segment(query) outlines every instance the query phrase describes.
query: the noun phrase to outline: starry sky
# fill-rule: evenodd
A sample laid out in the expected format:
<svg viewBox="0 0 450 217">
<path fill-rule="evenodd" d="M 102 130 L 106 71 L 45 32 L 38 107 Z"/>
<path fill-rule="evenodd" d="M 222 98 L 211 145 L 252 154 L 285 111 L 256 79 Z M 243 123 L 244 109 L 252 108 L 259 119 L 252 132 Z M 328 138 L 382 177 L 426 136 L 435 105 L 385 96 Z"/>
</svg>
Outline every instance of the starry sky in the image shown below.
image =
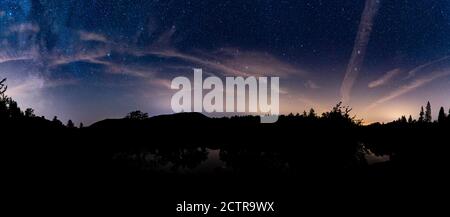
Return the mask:
<svg viewBox="0 0 450 217">
<path fill-rule="evenodd" d="M 300 113 L 312 107 L 319 113 L 328 110 L 340 100 L 351 106 L 354 114 L 368 123 L 376 121 L 390 121 L 404 114 L 417 117 L 420 106 L 430 100 L 435 118 L 439 106 L 450 107 L 450 1 L 442 0 L 207 0 L 1 0 L 0 5 L 0 77 L 8 77 L 8 95 L 14 98 L 22 108 L 33 107 L 37 114 L 51 118 L 56 115 L 63 121 L 70 119 L 87 124 L 106 118 L 123 117 L 127 112 L 138 109 L 153 115 L 171 113 L 170 100 L 175 91 L 170 89 L 170 81 L 177 76 L 192 76 L 194 68 L 203 68 L 204 73 L 221 77 L 230 76 L 280 76 L 280 112 L 285 113 Z"/>
</svg>

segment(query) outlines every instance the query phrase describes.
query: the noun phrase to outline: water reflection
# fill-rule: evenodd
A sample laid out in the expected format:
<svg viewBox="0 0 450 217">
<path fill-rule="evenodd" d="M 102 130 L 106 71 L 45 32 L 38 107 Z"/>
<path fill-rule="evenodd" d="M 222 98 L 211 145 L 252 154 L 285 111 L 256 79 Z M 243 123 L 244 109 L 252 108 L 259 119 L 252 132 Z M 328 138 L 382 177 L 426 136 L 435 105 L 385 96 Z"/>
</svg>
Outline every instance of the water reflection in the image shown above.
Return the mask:
<svg viewBox="0 0 450 217">
<path fill-rule="evenodd" d="M 123 165 L 140 170 L 149 171 L 173 172 L 180 173 L 208 173 L 219 169 L 226 170 L 226 163 L 221 160 L 220 155 L 220 149 L 211 149 L 203 147 L 193 147 L 189 148 L 185 147 L 185 148 L 174 149 L 170 148 L 160 148 L 135 150 L 135 151 L 120 152 L 113 155 L 113 160 L 119 165 Z"/>
<path fill-rule="evenodd" d="M 331 160 L 339 159 L 339 156 L 332 156 L 324 155 L 328 157 L 323 159 L 304 155 L 294 150 L 286 149 L 259 149 L 254 147 L 236 146 L 224 146 L 221 148 L 187 146 L 185 147 L 159 147 L 151 148 L 147 147 L 129 151 L 114 153 L 112 160 L 118 165 L 141 171 L 172 173 L 201 173 L 234 172 L 249 172 L 256 173 L 261 172 L 265 173 L 269 172 L 274 173 L 288 173 L 313 167 L 321 167 L 321 160 L 324 164 L 329 164 Z M 360 162 L 357 164 L 371 164 L 388 161 L 389 156 L 378 156 L 374 154 L 366 148 L 364 154 L 360 154 Z M 350 164 L 346 161 L 345 167 Z"/>
</svg>

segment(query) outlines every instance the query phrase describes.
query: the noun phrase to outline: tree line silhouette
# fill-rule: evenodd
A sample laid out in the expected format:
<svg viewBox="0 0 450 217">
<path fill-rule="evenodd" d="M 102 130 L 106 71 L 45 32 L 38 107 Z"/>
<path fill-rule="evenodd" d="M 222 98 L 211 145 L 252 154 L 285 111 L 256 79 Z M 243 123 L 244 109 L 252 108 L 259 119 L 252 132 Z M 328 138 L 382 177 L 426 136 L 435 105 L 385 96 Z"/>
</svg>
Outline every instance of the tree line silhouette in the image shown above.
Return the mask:
<svg viewBox="0 0 450 217">
<path fill-rule="evenodd" d="M 437 119 L 433 121 L 432 115 L 432 111 L 430 102 L 427 102 L 425 112 L 423 106 L 422 106 L 420 110 L 418 119 L 417 120 L 413 119 L 411 115 L 409 115 L 408 120 L 405 115 L 403 116 L 393 122 L 395 123 L 399 123 L 406 124 L 404 123 L 411 124 L 436 124 L 445 125 L 449 124 L 450 120 L 450 115 L 446 114 L 444 107 L 440 107 Z M 450 114 L 450 108 L 449 110 L 449 114 Z"/>
<path fill-rule="evenodd" d="M 114 210 L 118 207 L 126 208 L 127 213 L 143 207 L 147 213 L 151 204 L 153 212 L 170 213 L 175 200 L 184 200 L 188 198 L 248 198 L 278 200 L 283 206 L 282 210 L 285 214 L 291 211 L 297 213 L 299 205 L 331 206 L 339 204 L 339 208 L 348 209 L 383 210 L 383 203 L 398 206 L 398 201 L 418 200 L 403 192 L 398 196 L 401 188 L 411 183 L 417 183 L 412 187 L 405 187 L 407 192 L 417 193 L 419 187 L 426 189 L 439 186 L 438 181 L 443 179 L 450 168 L 448 160 L 448 134 L 450 127 L 450 117 L 441 106 L 437 120 L 433 120 L 431 103 L 419 109 L 417 119 L 403 116 L 393 122 L 364 125 L 363 121 L 350 114 L 352 109 L 339 103 L 330 110 L 319 115 L 314 109 L 300 113 L 280 116 L 278 122 L 271 124 L 261 124 L 259 116 L 242 116 L 211 118 L 199 113 L 181 113 L 169 115 L 152 116 L 140 111 L 132 111 L 123 118 L 101 120 L 89 126 L 76 127 L 70 119 L 65 126 L 56 116 L 51 120 L 36 116 L 31 108 L 22 111 L 14 100 L 6 95 L 7 87 L 4 78 L 0 83 L 0 145 L 7 170 L 5 177 L 14 180 L 8 186 L 20 186 L 14 189 L 14 195 L 50 195 L 57 199 L 48 204 L 41 197 L 30 202 L 40 208 L 50 204 L 74 210 L 84 207 L 77 198 L 89 201 L 97 208 L 99 200 L 111 205 L 107 210 Z M 285 194 L 290 194 L 307 202 L 300 203 Z M 374 157 L 383 161 L 370 162 Z M 343 201 L 342 195 L 352 195 Z"/>
<path fill-rule="evenodd" d="M 6 81 L 6 77 L 0 81 L 0 121 L 13 121 L 8 124 L 14 125 L 15 123 L 14 121 L 21 121 L 20 123 L 27 125 L 23 121 L 28 121 L 28 124 L 39 122 L 43 123 L 43 122 L 47 121 L 44 116 L 39 117 L 34 114 L 34 109 L 30 108 L 26 108 L 23 112 L 18 105 L 16 101 L 6 95 L 7 88 Z M 68 120 L 67 124 L 65 125 L 59 120 L 57 116 L 54 116 L 53 120 L 48 124 L 54 127 L 60 127 L 75 128 L 75 125 L 72 120 Z M 83 128 L 83 123 L 80 122 L 79 128 Z"/>
<path fill-rule="evenodd" d="M 417 164 L 420 159 L 427 159 L 419 162 L 423 165 L 437 160 L 443 150 L 438 132 L 446 132 L 450 127 L 450 115 L 446 114 L 445 109 L 441 106 L 437 120 L 433 121 L 431 105 L 428 101 L 425 107 L 421 107 L 418 120 L 405 116 L 388 123 L 376 123 L 365 126 L 362 121 L 351 115 L 352 109 L 339 103 L 329 111 L 319 115 L 312 108 L 307 112 L 280 116 L 277 123 L 268 125 L 260 124 L 258 116 L 240 116 L 216 118 L 210 118 L 198 113 L 184 113 L 151 117 L 146 113 L 139 111 L 132 111 L 121 119 L 107 119 L 85 128 L 81 122 L 78 129 L 70 119 L 65 125 L 55 116 L 51 121 L 35 115 L 32 107 L 22 111 L 14 100 L 6 95 L 7 87 L 4 78 L 0 83 L 0 122 L 4 131 L 16 132 L 25 129 L 42 137 L 51 137 L 51 132 L 57 132 L 61 135 L 72 139 L 78 145 L 72 151 L 82 156 L 90 151 L 92 163 L 109 162 L 110 169 L 114 171 L 145 171 L 150 172 L 159 171 L 164 168 L 176 171 L 195 168 L 208 160 L 208 154 L 213 150 L 219 150 L 219 160 L 224 163 L 227 171 L 231 170 L 244 174 L 259 174 L 284 172 L 291 173 L 325 171 L 332 173 L 352 172 L 363 173 L 371 169 L 366 158 L 368 154 L 379 156 L 389 156 L 390 161 L 382 166 L 392 168 Z"/>
</svg>

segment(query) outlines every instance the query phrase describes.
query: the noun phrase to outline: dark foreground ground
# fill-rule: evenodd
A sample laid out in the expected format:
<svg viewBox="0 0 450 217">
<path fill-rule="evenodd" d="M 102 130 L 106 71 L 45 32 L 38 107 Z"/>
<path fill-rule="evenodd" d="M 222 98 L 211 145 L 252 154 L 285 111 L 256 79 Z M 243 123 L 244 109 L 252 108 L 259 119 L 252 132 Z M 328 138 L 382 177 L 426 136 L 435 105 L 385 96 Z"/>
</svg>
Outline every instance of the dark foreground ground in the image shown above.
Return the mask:
<svg viewBox="0 0 450 217">
<path fill-rule="evenodd" d="M 324 214 L 337 215 L 341 214 L 363 216 L 370 214 L 388 215 L 393 214 L 403 215 L 421 212 L 427 216 L 437 212 L 448 212 L 448 159 L 448 128 L 431 126 L 400 127 L 393 125 L 363 127 L 339 122 L 324 123 L 301 121 L 301 123 L 281 119 L 276 125 L 262 125 L 253 119 L 210 119 L 198 114 L 182 114 L 175 116 L 157 117 L 150 120 L 106 120 L 84 129 L 59 128 L 39 122 L 11 123 L 1 130 L 1 146 L 5 169 L 2 174 L 5 208 L 20 216 L 34 215 L 57 216 L 75 215 L 82 216 L 106 216 L 110 215 L 129 216 L 204 216 L 201 212 L 176 212 L 177 203 L 211 203 L 220 208 L 220 202 L 245 201 L 274 201 L 274 212 L 228 212 L 210 211 L 208 216 L 318 216 Z M 387 161 L 372 164 L 366 160 L 368 154 L 387 157 Z"/>
</svg>

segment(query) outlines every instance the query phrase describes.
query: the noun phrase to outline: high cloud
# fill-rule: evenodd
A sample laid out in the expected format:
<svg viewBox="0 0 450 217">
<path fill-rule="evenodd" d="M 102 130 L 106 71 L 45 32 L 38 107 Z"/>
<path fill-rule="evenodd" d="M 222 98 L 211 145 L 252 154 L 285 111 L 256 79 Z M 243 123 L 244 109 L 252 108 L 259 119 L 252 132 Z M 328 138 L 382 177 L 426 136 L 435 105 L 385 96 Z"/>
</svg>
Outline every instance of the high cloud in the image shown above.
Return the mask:
<svg viewBox="0 0 450 217">
<path fill-rule="evenodd" d="M 391 80 L 402 72 L 401 70 L 397 68 L 387 72 L 381 77 L 369 83 L 368 86 L 370 88 L 374 88 L 382 86 L 390 82 Z"/>
<path fill-rule="evenodd" d="M 393 91 L 382 97 L 377 100 L 373 103 L 367 107 L 367 110 L 371 109 L 383 103 L 396 98 L 412 91 L 433 81 L 439 78 L 445 77 L 450 75 L 450 71 L 448 68 L 447 70 L 435 72 L 423 77 L 416 79 L 405 85 L 401 86 Z"/>
<path fill-rule="evenodd" d="M 78 33 L 80 38 L 80 40 L 85 41 L 94 41 L 99 42 L 108 43 L 109 41 L 107 37 L 101 34 L 92 32 L 83 31 L 79 31 Z"/>
<path fill-rule="evenodd" d="M 344 78 L 342 83 L 340 92 L 341 94 L 341 100 L 346 104 L 350 99 L 351 91 L 362 67 L 364 60 L 365 53 L 369 42 L 370 36 L 372 29 L 374 19 L 377 13 L 380 6 L 380 0 L 366 0 L 364 10 L 362 14 L 360 22 L 358 31 L 354 45 L 352 54 L 348 64 Z"/>
<path fill-rule="evenodd" d="M 9 31 L 6 33 L 22 33 L 27 32 L 36 33 L 40 31 L 40 27 L 37 25 L 30 23 L 22 23 L 20 24 L 12 25 L 9 27 Z"/>
<path fill-rule="evenodd" d="M 404 79 L 408 79 L 414 77 L 420 71 L 426 69 L 426 68 L 434 65 L 450 58 L 450 56 L 445 56 L 441 58 L 428 62 L 416 67 L 408 72 L 408 76 Z"/>
<path fill-rule="evenodd" d="M 0 51 L 0 63 L 3 63 L 11 61 L 25 60 L 29 60 L 34 59 L 37 55 L 37 49 L 34 47 L 29 50 L 23 51 L 15 51 L 17 50 L 7 48 Z"/>
<path fill-rule="evenodd" d="M 208 54 L 205 52 L 197 52 L 193 54 L 180 52 L 175 49 L 169 49 L 158 51 L 152 51 L 148 53 L 164 57 L 175 58 L 201 66 L 210 71 L 226 76 L 254 76 L 258 77 L 263 76 L 277 76 L 286 78 L 294 74 L 298 76 L 305 75 L 306 72 L 291 64 L 283 62 L 274 56 L 265 52 L 247 51 L 242 51 L 238 49 L 228 48 L 223 48 Z"/>
<path fill-rule="evenodd" d="M 309 81 L 305 82 L 305 84 L 304 84 L 306 88 L 313 89 L 319 89 L 320 87 L 320 86 L 316 84 L 316 83 L 311 80 L 307 80 Z"/>
</svg>

